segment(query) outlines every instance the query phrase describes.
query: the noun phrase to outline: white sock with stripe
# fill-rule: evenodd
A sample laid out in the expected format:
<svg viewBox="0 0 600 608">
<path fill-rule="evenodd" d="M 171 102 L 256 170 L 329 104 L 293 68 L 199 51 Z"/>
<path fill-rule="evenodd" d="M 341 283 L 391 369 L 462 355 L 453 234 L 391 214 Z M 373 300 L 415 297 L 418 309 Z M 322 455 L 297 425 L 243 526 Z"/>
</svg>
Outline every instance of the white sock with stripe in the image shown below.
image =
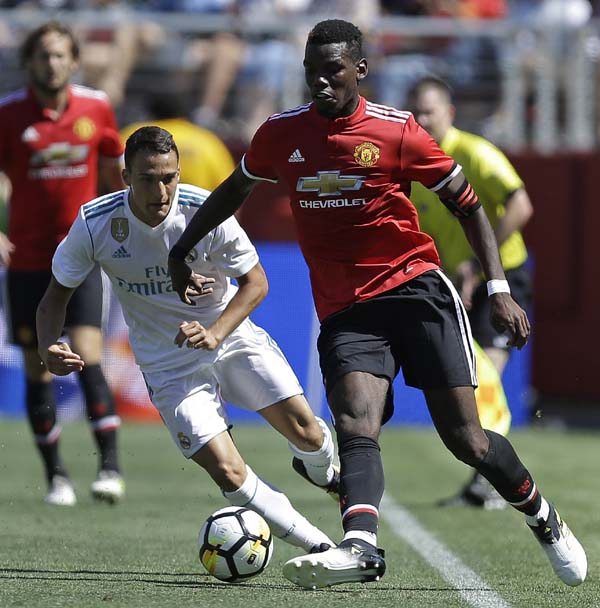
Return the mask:
<svg viewBox="0 0 600 608">
<path fill-rule="evenodd" d="M 224 496 L 235 506 L 247 507 L 262 515 L 269 525 L 273 534 L 288 543 L 301 548 L 308 552 L 314 547 L 326 542 L 334 547 L 335 543 L 324 533 L 312 524 L 294 508 L 285 494 L 270 486 L 256 476 L 250 467 L 246 464 L 247 478 L 239 489 L 233 492 L 223 492 Z"/>
</svg>

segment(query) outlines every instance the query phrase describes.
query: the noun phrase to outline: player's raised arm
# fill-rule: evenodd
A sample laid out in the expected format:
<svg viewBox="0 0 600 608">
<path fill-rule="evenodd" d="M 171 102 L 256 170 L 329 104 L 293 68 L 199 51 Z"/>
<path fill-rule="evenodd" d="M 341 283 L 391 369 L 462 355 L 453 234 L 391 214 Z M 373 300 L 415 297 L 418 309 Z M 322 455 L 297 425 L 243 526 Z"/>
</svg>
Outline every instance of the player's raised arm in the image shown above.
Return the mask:
<svg viewBox="0 0 600 608">
<path fill-rule="evenodd" d="M 213 192 L 209 196 L 195 214 L 185 230 L 169 253 L 168 265 L 173 287 L 183 302 L 189 304 L 194 304 L 189 297 L 189 289 L 196 289 L 198 293 L 202 293 L 202 285 L 196 283 L 189 267 L 185 262 L 186 256 L 199 240 L 215 227 L 234 214 L 241 206 L 252 190 L 256 182 L 245 175 L 239 164 L 232 174 Z"/>
<path fill-rule="evenodd" d="M 64 342 L 59 342 L 64 326 L 67 305 L 75 289 L 63 286 L 52 276 L 50 283 L 37 309 L 36 319 L 38 342 L 38 351 L 41 358 L 50 372 L 58 376 L 66 375 L 74 371 L 81 371 L 84 366 L 84 362 L 78 354 L 72 352 L 69 346 Z"/>
<path fill-rule="evenodd" d="M 484 209 L 480 204 L 474 191 L 461 172 L 444 188 L 438 194 L 443 203 L 458 217 L 467 238 L 480 263 L 487 281 L 488 295 L 492 299 L 491 322 L 498 331 L 508 331 L 511 336 L 510 344 L 520 349 L 527 343 L 530 332 L 530 325 L 525 311 L 512 299 L 501 261 L 495 234 Z"/>
</svg>

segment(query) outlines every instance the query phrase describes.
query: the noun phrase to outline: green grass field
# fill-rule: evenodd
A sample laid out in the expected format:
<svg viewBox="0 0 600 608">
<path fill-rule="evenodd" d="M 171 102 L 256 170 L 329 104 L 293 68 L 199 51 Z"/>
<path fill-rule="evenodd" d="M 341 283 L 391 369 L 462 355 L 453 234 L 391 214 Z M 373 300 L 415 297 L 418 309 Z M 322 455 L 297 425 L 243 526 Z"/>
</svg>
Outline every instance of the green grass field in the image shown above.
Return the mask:
<svg viewBox="0 0 600 608">
<path fill-rule="evenodd" d="M 282 563 L 300 552 L 277 540 L 271 565 L 263 575 L 239 586 L 220 583 L 203 572 L 196 556 L 196 536 L 203 519 L 226 502 L 198 466 L 183 459 L 161 425 L 124 425 L 120 438 L 122 462 L 127 481 L 127 500 L 115 507 L 94 503 L 87 493 L 97 465 L 91 437 L 84 423 L 66 425 L 63 434 L 63 456 L 77 487 L 79 503 L 75 508 L 50 507 L 41 502 L 45 491 L 41 468 L 25 423 L 0 420 L 0 607 L 203 607 L 348 607 L 456 608 L 473 606 L 527 608 L 600 607 L 600 520 L 597 461 L 600 448 L 597 434 L 537 430 L 515 431 L 511 438 L 544 493 L 554 501 L 588 551 L 589 579 L 577 589 L 568 588 L 557 579 L 519 514 L 513 511 L 488 512 L 459 508 L 442 510 L 433 506 L 436 499 L 451 494 L 468 475 L 466 469 L 451 458 L 432 431 L 389 427 L 382 436 L 387 498 L 408 510 L 423 527 L 488 585 L 486 589 L 469 588 L 470 582 L 454 587 L 397 533 L 383 510 L 379 544 L 386 549 L 388 570 L 381 582 L 364 585 L 344 585 L 313 592 L 294 587 L 281 574 Z M 337 507 L 330 499 L 295 475 L 289 466 L 290 456 L 285 441 L 264 426 L 234 428 L 235 439 L 250 465 L 259 474 L 286 492 L 296 507 L 337 540 L 341 531 Z"/>
</svg>

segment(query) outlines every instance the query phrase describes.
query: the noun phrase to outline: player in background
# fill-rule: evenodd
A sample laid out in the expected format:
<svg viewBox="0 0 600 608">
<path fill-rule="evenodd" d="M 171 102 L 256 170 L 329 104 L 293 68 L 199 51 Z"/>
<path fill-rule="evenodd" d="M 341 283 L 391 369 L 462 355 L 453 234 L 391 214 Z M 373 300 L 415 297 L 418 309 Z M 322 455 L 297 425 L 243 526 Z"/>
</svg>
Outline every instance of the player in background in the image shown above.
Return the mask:
<svg viewBox="0 0 600 608">
<path fill-rule="evenodd" d="M 533 207 L 521 179 L 504 154 L 490 142 L 476 135 L 460 130 L 453 126 L 456 110 L 452 102 L 452 91 L 445 82 L 435 77 L 425 77 L 413 85 L 408 95 L 408 105 L 418 123 L 430 134 L 444 152 L 461 165 L 464 175 L 477 193 L 494 230 L 504 271 L 514 300 L 526 310 L 531 300 L 531 279 L 526 265 L 527 251 L 521 232 L 533 214 Z M 436 195 L 416 181 L 411 188 L 411 200 L 418 211 L 421 230 L 433 237 L 444 269 L 457 288 L 467 311 L 474 339 L 482 348 L 501 378 L 510 354 L 509 334 L 496 330 L 489 322 L 491 308 L 481 267 L 454 215 L 440 204 Z M 465 504 L 487 508 L 501 508 L 505 503 L 489 483 L 477 470 L 458 495 L 440 501 L 441 507 Z M 495 403 L 477 399 L 482 426 L 506 435 L 510 427 L 510 412 L 499 406 L 492 412 L 481 408 L 493 408 Z"/>
<path fill-rule="evenodd" d="M 587 573 L 587 560 L 583 548 L 541 493 L 506 437 L 480 427 L 474 394 L 476 379 L 469 324 L 459 294 L 441 270 L 433 239 L 419 230 L 416 210 L 408 198 L 411 181 L 423 182 L 457 215 L 486 276 L 493 325 L 510 333 L 510 345 L 522 348 L 530 337 L 527 315 L 511 298 L 491 226 L 476 194 L 457 165 L 416 122 L 411 113 L 372 103 L 361 96 L 358 87 L 369 71 L 362 50 L 362 34 L 354 24 L 336 19 L 317 23 L 308 36 L 304 59 L 305 78 L 312 100 L 309 104 L 271 116 L 258 130 L 235 172 L 204 202 L 169 255 L 169 266 L 174 288 L 185 302 L 188 291 L 201 288 L 184 260 L 198 241 L 238 209 L 259 180 L 283 181 L 287 186 L 303 254 L 309 266 L 314 300 L 322 324 L 318 343 L 328 402 L 334 418 L 341 466 L 340 499 L 344 536 L 339 546 L 324 552 L 290 560 L 284 565 L 283 574 L 294 583 L 307 588 L 324 587 L 344 582 L 377 580 L 385 571 L 385 562 L 377 547 L 377 531 L 384 481 L 378 436 L 392 412 L 391 382 L 402 367 L 407 384 L 423 390 L 437 432 L 454 456 L 480 471 L 513 507 L 522 512 L 560 579 L 570 585 L 581 584 Z"/>
<path fill-rule="evenodd" d="M 8 235 L 0 234 L 0 261 L 7 266 L 8 314 L 7 323 L 14 343 L 23 349 L 26 384 L 26 404 L 28 417 L 45 469 L 49 490 L 45 498 L 47 503 L 68 506 L 77 503 L 74 488 L 59 454 L 60 428 L 57 423 L 55 402 L 50 374 L 38 356 L 34 312 L 50 280 L 52 255 L 74 220 L 82 203 L 97 196 L 98 182 L 108 189 L 122 187 L 121 172 L 122 148 L 113 112 L 103 92 L 69 84 L 78 66 L 79 46 L 71 31 L 59 22 L 48 22 L 26 36 L 21 51 L 22 64 L 27 76 L 27 86 L 0 100 L 0 168 L 10 179 L 12 190 L 9 206 Z M 99 451 L 99 473 L 91 488 L 92 496 L 113 503 L 124 495 L 124 483 L 119 471 L 116 431 L 120 423 L 101 365 L 102 339 L 100 328 L 102 313 L 102 285 L 99 268 L 95 270 L 71 301 L 66 322 L 69 339 L 86 363 L 78 378 L 84 392 L 88 417 Z"/>
<path fill-rule="evenodd" d="M 151 398 L 181 452 L 205 469 L 233 505 L 249 507 L 263 516 L 276 536 L 307 551 L 328 549 L 335 543 L 294 509 L 286 495 L 263 482 L 242 459 L 232 439 L 223 400 L 260 414 L 286 438 L 308 481 L 336 494 L 340 476 L 333 465 L 334 445 L 330 431 L 322 420 L 315 417 L 289 364 L 272 338 L 247 317 L 267 294 L 268 285 L 255 249 L 234 217 L 211 232 L 187 256 L 201 291 L 189 291 L 186 297 L 199 296 L 193 308 L 181 302 L 172 287 L 166 265 L 168 252 L 210 192 L 190 185 L 179 185 L 179 151 L 170 133 L 158 127 L 143 127 L 131 135 L 126 144 L 124 178 L 130 189 L 103 196 L 83 206 L 69 232 L 54 254 L 51 282 L 36 312 L 40 355 L 51 372 L 60 376 L 85 368 L 81 356 L 59 340 L 69 299 L 98 263 L 106 273 L 121 304 L 135 358 L 143 374 Z"/>
</svg>

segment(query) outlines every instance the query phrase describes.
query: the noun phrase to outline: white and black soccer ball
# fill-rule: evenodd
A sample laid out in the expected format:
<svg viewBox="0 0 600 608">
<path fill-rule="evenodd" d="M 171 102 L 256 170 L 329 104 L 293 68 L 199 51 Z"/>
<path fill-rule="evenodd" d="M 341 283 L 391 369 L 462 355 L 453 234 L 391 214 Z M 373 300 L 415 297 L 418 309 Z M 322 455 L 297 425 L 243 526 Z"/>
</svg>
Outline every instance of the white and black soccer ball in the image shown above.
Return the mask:
<svg viewBox="0 0 600 608">
<path fill-rule="evenodd" d="M 211 514 L 203 524 L 198 537 L 199 555 L 200 562 L 210 574 L 220 580 L 233 583 L 246 580 L 263 572 L 271 558 L 273 550 L 273 541 L 271 531 L 267 523 L 261 515 L 244 507 L 225 507 Z"/>
</svg>

